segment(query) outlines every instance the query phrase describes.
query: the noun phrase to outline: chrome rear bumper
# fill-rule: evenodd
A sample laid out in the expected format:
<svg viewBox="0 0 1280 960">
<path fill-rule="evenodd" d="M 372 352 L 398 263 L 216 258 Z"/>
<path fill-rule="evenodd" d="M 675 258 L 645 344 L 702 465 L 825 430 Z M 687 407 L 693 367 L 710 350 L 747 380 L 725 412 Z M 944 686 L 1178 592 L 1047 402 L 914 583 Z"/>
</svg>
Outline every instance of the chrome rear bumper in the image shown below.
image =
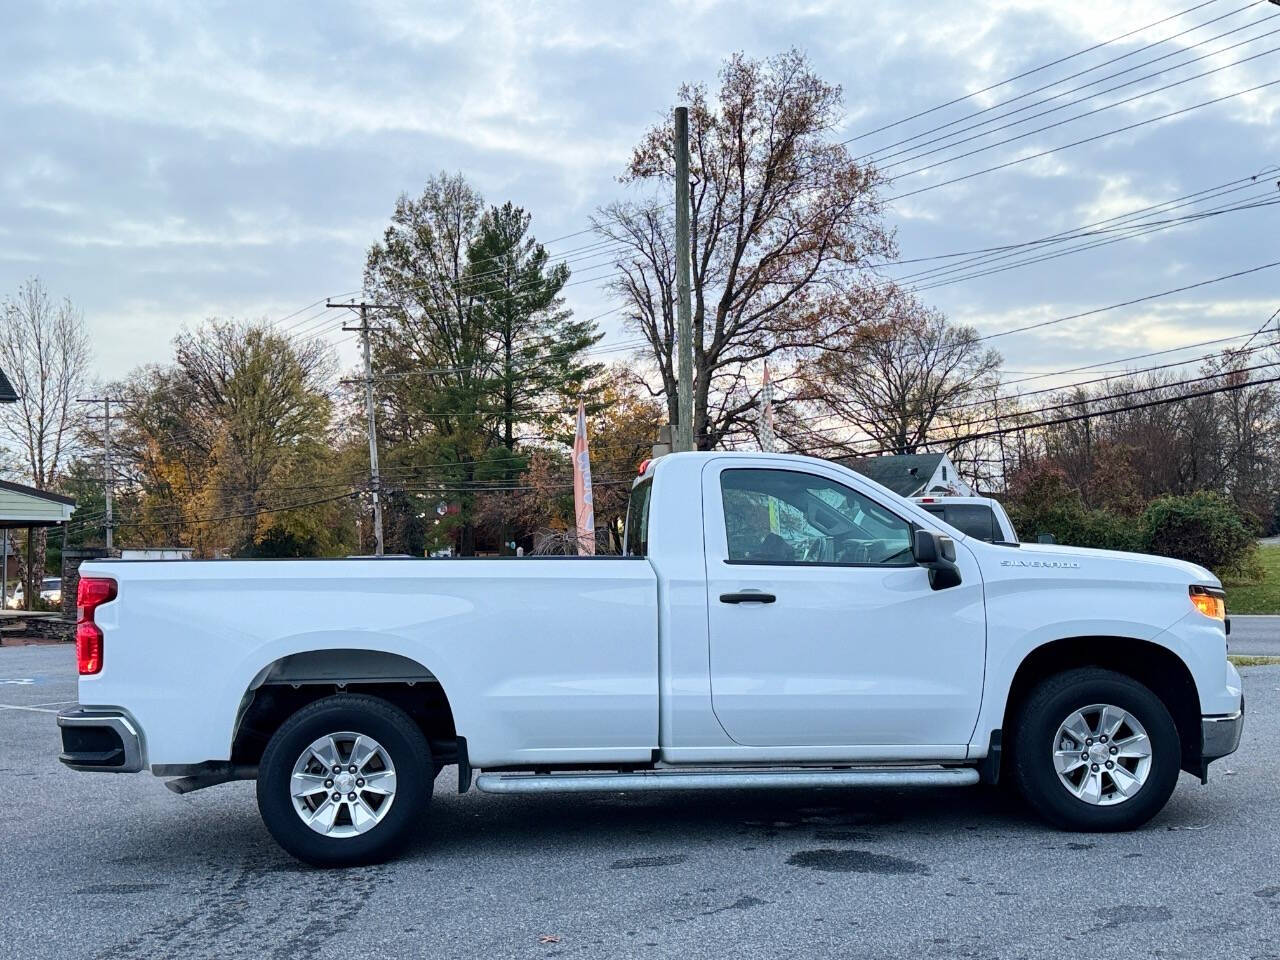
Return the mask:
<svg viewBox="0 0 1280 960">
<path fill-rule="evenodd" d="M 77 707 L 61 711 L 56 718 L 61 732 L 63 748 L 58 760 L 72 769 L 82 771 L 131 773 L 143 770 L 143 753 L 141 737 L 134 721 L 120 711 L 88 709 Z"/>
</svg>

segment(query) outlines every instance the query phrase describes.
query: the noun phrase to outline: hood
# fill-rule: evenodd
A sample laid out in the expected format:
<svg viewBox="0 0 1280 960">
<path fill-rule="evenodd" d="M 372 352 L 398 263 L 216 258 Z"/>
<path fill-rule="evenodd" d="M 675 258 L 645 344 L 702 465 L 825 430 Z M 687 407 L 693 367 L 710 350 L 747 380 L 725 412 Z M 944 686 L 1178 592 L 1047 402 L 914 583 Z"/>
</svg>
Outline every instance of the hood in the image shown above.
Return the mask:
<svg viewBox="0 0 1280 960">
<path fill-rule="evenodd" d="M 1190 583 L 1198 583 L 1221 587 L 1219 579 L 1205 568 L 1190 562 L 1167 557 L 1129 552 L 1067 546 L 1054 544 L 1024 543 L 1015 551 L 1024 559 L 1030 561 L 1074 560 L 1080 563 L 1087 559 L 1113 563 L 1118 561 L 1168 571 L 1168 577 L 1176 574 Z"/>
</svg>

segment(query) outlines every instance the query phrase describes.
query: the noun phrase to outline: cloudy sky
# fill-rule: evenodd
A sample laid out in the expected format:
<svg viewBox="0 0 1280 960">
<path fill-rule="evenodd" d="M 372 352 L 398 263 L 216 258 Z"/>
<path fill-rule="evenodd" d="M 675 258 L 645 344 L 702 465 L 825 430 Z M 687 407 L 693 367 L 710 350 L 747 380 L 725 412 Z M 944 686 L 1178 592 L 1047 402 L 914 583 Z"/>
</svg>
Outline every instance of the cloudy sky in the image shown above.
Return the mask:
<svg viewBox="0 0 1280 960">
<path fill-rule="evenodd" d="M 872 151 L 893 180 L 889 212 L 905 260 L 1025 242 L 1203 191 L 1184 207 L 1146 215 L 1168 229 L 979 278 L 964 272 L 915 278 L 925 299 L 987 334 L 1078 313 L 1280 261 L 1280 207 L 1257 207 L 1171 224 L 1178 217 L 1280 197 L 1280 85 L 1240 93 L 1280 79 L 1280 7 L 1264 0 L 1097 2 L 915 2 L 474 3 L 373 0 L 365 3 L 28 3 L 8 12 L 0 43 L 0 294 L 34 274 L 82 308 L 94 337 L 99 376 L 113 379 L 137 363 L 165 359 L 174 332 L 207 316 L 269 317 L 291 332 L 340 340 L 338 313 L 300 307 L 358 288 L 364 250 L 379 234 L 400 192 L 415 192 L 437 170 L 462 171 L 492 203 L 510 199 L 533 212 L 535 232 L 576 269 L 569 301 L 584 316 L 613 307 L 594 281 L 608 266 L 575 254 L 592 211 L 623 194 L 616 178 L 640 133 L 669 110 L 681 80 L 714 81 L 719 62 L 732 50 L 763 57 L 794 45 L 806 51 L 823 78 L 843 86 L 847 119 L 838 134 L 859 154 Z M 1254 330 L 1280 303 L 1279 267 L 995 340 L 1012 371 L 1052 371 Z M 868 137 L 862 134 L 1111 39 L 1115 42 Z M 895 278 L 960 260 L 930 260 L 885 268 Z M 1070 121 L 963 158 L 954 156 L 1064 120 Z M 609 344 L 627 340 L 614 315 L 601 319 Z M 1135 124 L 1141 126 L 1039 156 L 1033 155 Z M 1094 241 L 1123 235 L 1113 220 Z M 947 181 L 1012 161 L 1023 161 L 953 183 Z"/>
</svg>

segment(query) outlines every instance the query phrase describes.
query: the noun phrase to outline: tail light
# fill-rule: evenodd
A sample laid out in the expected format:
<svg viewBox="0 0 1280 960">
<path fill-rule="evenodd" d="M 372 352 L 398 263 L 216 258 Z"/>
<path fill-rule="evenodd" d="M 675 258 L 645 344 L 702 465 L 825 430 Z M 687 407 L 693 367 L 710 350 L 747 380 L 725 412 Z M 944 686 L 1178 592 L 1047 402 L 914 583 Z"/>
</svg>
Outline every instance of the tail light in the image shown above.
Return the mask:
<svg viewBox="0 0 1280 960">
<path fill-rule="evenodd" d="M 78 611 L 76 633 L 76 644 L 78 671 L 80 675 L 90 675 L 99 673 L 103 665 L 103 633 L 94 621 L 94 613 L 97 607 L 114 599 L 117 595 L 117 584 L 113 579 L 93 577 L 81 577 L 78 584 L 77 595 Z"/>
</svg>

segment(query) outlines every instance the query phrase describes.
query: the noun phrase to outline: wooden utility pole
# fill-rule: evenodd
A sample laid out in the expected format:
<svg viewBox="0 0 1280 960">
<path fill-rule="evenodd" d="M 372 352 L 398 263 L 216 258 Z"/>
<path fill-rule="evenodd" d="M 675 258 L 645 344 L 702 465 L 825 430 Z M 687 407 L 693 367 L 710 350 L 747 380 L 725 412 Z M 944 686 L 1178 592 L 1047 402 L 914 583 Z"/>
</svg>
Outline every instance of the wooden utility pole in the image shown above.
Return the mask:
<svg viewBox="0 0 1280 960">
<path fill-rule="evenodd" d="M 692 451 L 695 447 L 693 415 L 693 362 L 691 288 L 689 149 L 688 138 L 688 107 L 676 107 L 674 119 L 675 139 L 676 270 L 677 284 L 678 354 L 677 383 L 678 415 L 673 446 L 676 451 Z"/>
<path fill-rule="evenodd" d="M 371 330 L 368 317 L 368 310 L 383 308 L 383 305 L 360 303 L 329 303 L 325 307 L 354 309 L 359 311 L 360 323 L 359 327 L 343 327 L 343 331 L 357 331 L 361 334 L 363 349 L 364 371 L 363 382 L 365 386 L 367 422 L 370 468 L 370 482 L 372 498 L 375 545 L 375 556 L 384 556 L 383 526 L 376 428 L 376 418 L 370 336 Z"/>
</svg>

